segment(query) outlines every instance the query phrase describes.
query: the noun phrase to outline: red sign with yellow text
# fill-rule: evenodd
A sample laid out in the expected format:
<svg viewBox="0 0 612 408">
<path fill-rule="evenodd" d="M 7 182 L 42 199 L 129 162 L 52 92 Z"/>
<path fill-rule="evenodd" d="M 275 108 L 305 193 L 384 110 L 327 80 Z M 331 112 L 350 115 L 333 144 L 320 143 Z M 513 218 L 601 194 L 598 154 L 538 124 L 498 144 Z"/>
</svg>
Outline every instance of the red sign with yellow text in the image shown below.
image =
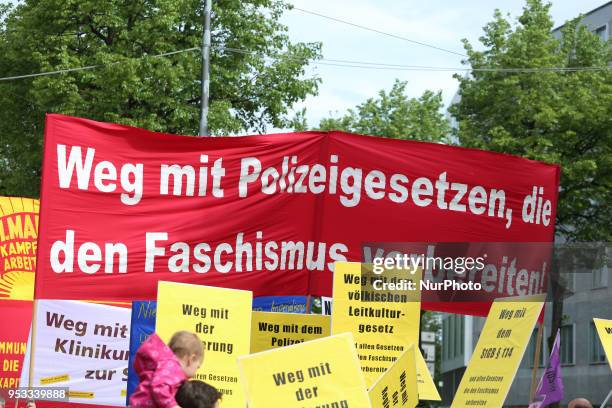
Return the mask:
<svg viewBox="0 0 612 408">
<path fill-rule="evenodd" d="M 19 384 L 23 361 L 26 350 L 32 315 L 32 301 L 24 301 L 2 300 L 0 303 L 0 313 L 2 317 L 0 320 L 0 395 L 9 400 L 8 390 L 17 388 Z"/>
<path fill-rule="evenodd" d="M 0 380 L 0 395 L 9 400 L 8 389 L 13 389 L 18 387 L 31 322 L 36 263 L 38 220 L 39 204 L 38 200 L 19 197 L 0 197 Z"/>
</svg>

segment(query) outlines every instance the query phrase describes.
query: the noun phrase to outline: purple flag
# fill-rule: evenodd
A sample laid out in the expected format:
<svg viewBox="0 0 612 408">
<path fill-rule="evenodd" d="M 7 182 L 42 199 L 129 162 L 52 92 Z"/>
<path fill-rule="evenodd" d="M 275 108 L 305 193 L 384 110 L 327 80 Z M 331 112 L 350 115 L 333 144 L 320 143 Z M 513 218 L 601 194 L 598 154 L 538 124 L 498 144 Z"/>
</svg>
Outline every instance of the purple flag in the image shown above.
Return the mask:
<svg viewBox="0 0 612 408">
<path fill-rule="evenodd" d="M 550 356 L 549 362 L 546 369 L 541 378 L 535 393 L 534 401 L 530 404 L 530 408 L 533 406 L 535 408 L 543 408 L 553 403 L 563 400 L 564 392 L 561 373 L 560 358 L 560 329 L 557 333 Z"/>
</svg>

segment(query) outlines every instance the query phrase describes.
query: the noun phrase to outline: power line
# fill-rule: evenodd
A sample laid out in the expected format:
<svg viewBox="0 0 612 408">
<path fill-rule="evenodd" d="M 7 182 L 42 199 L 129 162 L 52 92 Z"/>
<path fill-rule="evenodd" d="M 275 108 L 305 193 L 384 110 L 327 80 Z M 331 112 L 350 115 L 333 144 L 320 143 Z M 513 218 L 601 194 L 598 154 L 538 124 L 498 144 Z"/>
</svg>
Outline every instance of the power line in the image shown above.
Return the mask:
<svg viewBox="0 0 612 408">
<path fill-rule="evenodd" d="M 421 66 L 381 65 L 365 65 L 370 63 L 359 63 L 355 64 L 343 63 L 319 62 L 313 62 L 313 64 L 351 68 L 357 68 L 377 70 L 415 71 L 444 72 L 489 72 L 512 73 L 527 73 L 550 72 L 567 72 L 590 71 L 605 71 L 612 70 L 611 66 L 599 67 L 551 67 L 529 68 L 479 68 L 457 67 L 433 67 Z"/>
<path fill-rule="evenodd" d="M 434 49 L 452 54 L 463 57 L 468 57 L 467 55 L 430 44 L 415 40 L 369 27 L 364 26 L 334 17 L 328 16 L 317 12 L 311 11 L 296 7 L 292 7 L 292 10 L 298 11 L 316 16 L 333 21 L 376 33 L 422 46 Z M 67 33 L 53 34 L 52 35 L 62 36 L 67 35 L 81 35 L 86 33 L 84 32 L 65 32 Z M 19 30 L 9 30 L 15 32 Z"/>
<path fill-rule="evenodd" d="M 106 66 L 101 64 L 99 65 L 93 65 L 81 67 L 65 69 L 52 71 L 48 71 L 37 73 L 14 76 L 4 77 L 0 78 L 0 81 L 7 81 L 21 79 L 36 77 L 43 76 L 49 76 L 64 73 L 80 71 L 94 69 Z M 114 65 L 120 62 L 115 62 L 105 65 Z"/>
<path fill-rule="evenodd" d="M 126 61 L 116 61 L 105 64 L 99 64 L 80 67 L 71 68 L 63 69 L 52 71 L 48 71 L 37 73 L 13 76 L 0 78 L 0 81 L 5 81 L 29 78 L 43 76 L 47 76 L 79 71 L 95 69 L 120 64 Z M 200 49 L 196 47 L 175 51 L 141 57 L 139 58 L 147 58 L 145 57 L 154 58 L 165 57 L 181 53 L 194 51 Z"/>
<path fill-rule="evenodd" d="M 313 15 L 333 21 L 348 25 L 365 30 L 373 32 L 387 36 L 405 41 L 422 46 L 453 54 L 458 56 L 467 57 L 467 55 L 454 51 L 443 48 L 430 44 L 414 40 L 401 36 L 361 25 L 333 17 L 321 14 L 320 13 L 307 10 L 296 7 L 294 7 L 292 9 L 305 13 Z"/>
<path fill-rule="evenodd" d="M 592 67 L 551 67 L 497 68 L 444 67 L 413 65 L 391 64 L 366 61 L 361 61 L 337 59 L 327 59 L 323 58 L 320 60 L 310 61 L 309 63 L 316 65 L 375 70 L 414 71 L 433 72 L 490 72 L 513 73 L 561 72 L 594 71 L 607 71 L 612 70 L 612 66 Z M 0 78 L 0 82 L 14 80 L 44 76 L 95 69 L 124 63 L 126 61 L 116 61 L 105 64 L 101 64 L 28 74 L 12 76 Z M 289 59 L 306 62 L 307 58 L 303 58 L 283 55 L 274 57 L 242 49 L 220 46 L 213 46 L 212 48 L 229 52 L 256 56 L 273 60 Z M 197 46 L 192 48 L 135 58 L 136 59 L 165 57 L 181 53 L 196 51 L 201 51 Z"/>
<path fill-rule="evenodd" d="M 533 67 L 503 68 L 487 67 L 481 68 L 459 67 L 446 67 L 415 65 L 381 63 L 377 62 L 322 58 L 319 60 L 315 60 L 308 62 L 315 65 L 334 66 L 352 68 L 359 68 L 379 70 L 396 70 L 419 71 L 445 71 L 454 72 L 458 71 L 475 72 L 498 72 L 519 73 L 524 72 L 528 73 L 533 72 L 564 72 L 587 71 L 602 71 L 612 69 L 610 66 L 600 67 Z M 232 47 L 217 46 L 213 48 L 230 52 L 256 56 L 267 58 L 274 60 L 281 59 L 289 59 L 301 61 L 307 60 L 304 58 L 283 55 L 279 57 L 274 57 L 268 56 L 251 51 Z"/>
</svg>

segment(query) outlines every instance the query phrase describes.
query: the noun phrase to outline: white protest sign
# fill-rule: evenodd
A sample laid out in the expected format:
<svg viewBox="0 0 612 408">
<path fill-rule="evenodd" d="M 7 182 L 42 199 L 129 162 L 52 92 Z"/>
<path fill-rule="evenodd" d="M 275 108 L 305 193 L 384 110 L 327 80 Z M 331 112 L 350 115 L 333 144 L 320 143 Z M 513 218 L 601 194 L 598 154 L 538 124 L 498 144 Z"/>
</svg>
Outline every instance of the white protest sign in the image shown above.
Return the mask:
<svg viewBox="0 0 612 408">
<path fill-rule="evenodd" d="M 130 309 L 84 302 L 60 300 L 39 300 L 36 313 L 36 333 L 34 341 L 34 362 L 32 387 L 67 387 L 69 391 L 69 402 L 102 405 L 125 406 L 125 398 L 129 349 Z M 28 385 L 29 349 L 24 364 L 20 383 L 23 388 Z"/>
</svg>

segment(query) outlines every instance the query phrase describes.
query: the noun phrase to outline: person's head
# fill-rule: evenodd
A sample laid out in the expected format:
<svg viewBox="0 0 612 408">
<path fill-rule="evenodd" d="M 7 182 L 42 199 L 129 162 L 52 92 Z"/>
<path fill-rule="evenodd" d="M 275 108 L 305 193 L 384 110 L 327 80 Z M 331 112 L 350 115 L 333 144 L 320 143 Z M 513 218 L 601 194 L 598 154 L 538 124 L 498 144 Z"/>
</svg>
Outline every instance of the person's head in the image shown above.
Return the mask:
<svg viewBox="0 0 612 408">
<path fill-rule="evenodd" d="M 168 344 L 169 347 L 177 357 L 187 377 L 189 378 L 193 377 L 203 361 L 204 355 L 204 349 L 201 341 L 195 333 L 184 331 L 178 331 L 173 335 Z"/>
<path fill-rule="evenodd" d="M 592 404 L 587 400 L 583 398 L 576 398 L 569 402 L 568 407 L 569 408 L 593 408 Z"/>
<path fill-rule="evenodd" d="M 219 408 L 222 395 L 216 388 L 204 382 L 196 380 L 184 382 L 176 394 L 175 399 L 181 408 Z"/>
</svg>

